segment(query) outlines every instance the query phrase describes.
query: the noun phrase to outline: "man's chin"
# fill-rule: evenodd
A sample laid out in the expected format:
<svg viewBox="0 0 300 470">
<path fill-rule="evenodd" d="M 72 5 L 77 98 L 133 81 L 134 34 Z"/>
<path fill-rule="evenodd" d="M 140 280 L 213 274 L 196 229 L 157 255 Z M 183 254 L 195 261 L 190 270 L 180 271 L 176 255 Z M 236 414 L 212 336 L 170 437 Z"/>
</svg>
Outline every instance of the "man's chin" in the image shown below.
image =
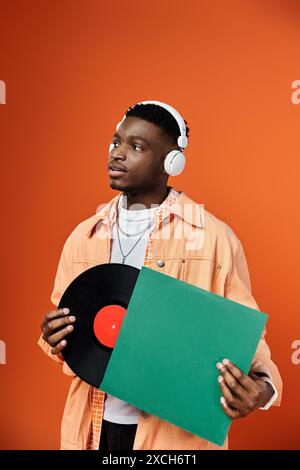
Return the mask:
<svg viewBox="0 0 300 470">
<path fill-rule="evenodd" d="M 126 185 L 120 181 L 114 180 L 110 180 L 110 185 L 111 189 L 121 191 L 126 191 L 128 189 Z"/>
</svg>

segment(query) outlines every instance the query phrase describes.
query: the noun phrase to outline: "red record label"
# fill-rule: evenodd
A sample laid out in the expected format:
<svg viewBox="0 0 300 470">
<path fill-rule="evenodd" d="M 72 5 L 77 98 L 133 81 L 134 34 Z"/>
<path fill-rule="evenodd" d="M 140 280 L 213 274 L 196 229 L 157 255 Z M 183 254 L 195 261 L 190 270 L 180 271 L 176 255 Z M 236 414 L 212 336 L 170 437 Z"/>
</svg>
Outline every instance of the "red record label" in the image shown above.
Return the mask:
<svg viewBox="0 0 300 470">
<path fill-rule="evenodd" d="M 124 318 L 126 313 L 126 309 L 118 305 L 108 305 L 99 310 L 99 311 L 96 315 L 94 321 L 94 334 L 101 344 L 110 348 L 113 348 L 115 344 Z"/>
</svg>

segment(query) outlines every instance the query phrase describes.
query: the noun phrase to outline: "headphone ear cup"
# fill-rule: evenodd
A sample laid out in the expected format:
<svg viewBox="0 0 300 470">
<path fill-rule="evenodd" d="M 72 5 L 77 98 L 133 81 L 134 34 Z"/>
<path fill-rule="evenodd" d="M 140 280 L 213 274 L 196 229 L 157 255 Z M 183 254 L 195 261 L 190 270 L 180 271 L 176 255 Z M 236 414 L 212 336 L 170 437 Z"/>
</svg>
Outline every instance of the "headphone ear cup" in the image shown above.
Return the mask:
<svg viewBox="0 0 300 470">
<path fill-rule="evenodd" d="M 180 174 L 183 170 L 185 166 L 186 159 L 184 154 L 178 150 L 174 150 L 170 152 L 169 152 L 166 157 L 164 163 L 164 168 L 166 173 L 171 176 L 176 176 Z"/>
</svg>

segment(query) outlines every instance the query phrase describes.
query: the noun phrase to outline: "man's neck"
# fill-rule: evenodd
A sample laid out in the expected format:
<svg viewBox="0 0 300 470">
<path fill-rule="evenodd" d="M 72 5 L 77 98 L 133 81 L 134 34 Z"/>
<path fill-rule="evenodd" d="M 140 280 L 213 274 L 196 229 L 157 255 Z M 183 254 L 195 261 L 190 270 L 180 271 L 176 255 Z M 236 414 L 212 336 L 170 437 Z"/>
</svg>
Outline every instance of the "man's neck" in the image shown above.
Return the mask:
<svg viewBox="0 0 300 470">
<path fill-rule="evenodd" d="M 125 206 L 129 211 L 132 206 L 133 211 L 138 209 L 140 205 L 140 209 L 149 209 L 154 206 L 160 206 L 167 197 L 171 188 L 171 187 L 167 186 L 162 189 L 155 192 L 148 193 L 144 193 L 124 192 L 123 193 L 125 200 Z"/>
</svg>

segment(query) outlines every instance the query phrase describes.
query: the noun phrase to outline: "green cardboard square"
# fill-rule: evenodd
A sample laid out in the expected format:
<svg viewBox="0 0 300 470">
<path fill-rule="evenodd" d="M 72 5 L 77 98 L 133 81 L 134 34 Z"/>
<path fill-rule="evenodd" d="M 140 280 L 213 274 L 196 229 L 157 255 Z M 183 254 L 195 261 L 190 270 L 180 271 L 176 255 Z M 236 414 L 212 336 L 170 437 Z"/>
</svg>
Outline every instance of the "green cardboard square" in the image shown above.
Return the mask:
<svg viewBox="0 0 300 470">
<path fill-rule="evenodd" d="M 220 404 L 221 391 L 217 379 L 219 373 L 215 364 L 224 358 L 228 358 L 247 374 L 248 372 L 267 318 L 266 314 L 148 268 L 142 267 L 129 304 L 126 315 L 102 382 L 100 389 L 145 411 L 218 445 L 223 445 L 231 423 L 230 419 L 224 412 Z"/>
</svg>

